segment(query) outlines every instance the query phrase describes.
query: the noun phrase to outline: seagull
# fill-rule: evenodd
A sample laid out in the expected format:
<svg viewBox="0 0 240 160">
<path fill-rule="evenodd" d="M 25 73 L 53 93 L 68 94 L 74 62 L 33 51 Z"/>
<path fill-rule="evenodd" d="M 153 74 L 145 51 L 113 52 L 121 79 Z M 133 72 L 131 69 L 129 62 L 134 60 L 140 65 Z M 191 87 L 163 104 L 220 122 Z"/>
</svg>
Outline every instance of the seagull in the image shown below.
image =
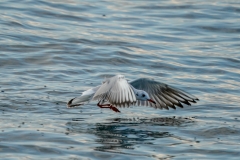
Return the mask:
<svg viewBox="0 0 240 160">
<path fill-rule="evenodd" d="M 97 106 L 101 108 L 108 108 L 116 112 L 121 112 L 116 108 L 124 107 L 128 107 L 132 105 L 139 106 L 148 106 L 161 109 L 167 109 L 171 108 L 176 109 L 176 106 L 183 108 L 183 104 L 190 105 L 192 103 L 196 103 L 199 99 L 192 95 L 184 91 L 161 82 L 156 81 L 153 79 L 145 78 L 141 78 L 128 82 L 123 75 L 117 75 L 110 78 L 104 80 L 101 85 L 89 89 L 85 91 L 78 97 L 76 97 L 68 101 L 67 106 L 69 108 L 78 106 L 83 105 L 92 101 L 98 101 Z"/>
</svg>

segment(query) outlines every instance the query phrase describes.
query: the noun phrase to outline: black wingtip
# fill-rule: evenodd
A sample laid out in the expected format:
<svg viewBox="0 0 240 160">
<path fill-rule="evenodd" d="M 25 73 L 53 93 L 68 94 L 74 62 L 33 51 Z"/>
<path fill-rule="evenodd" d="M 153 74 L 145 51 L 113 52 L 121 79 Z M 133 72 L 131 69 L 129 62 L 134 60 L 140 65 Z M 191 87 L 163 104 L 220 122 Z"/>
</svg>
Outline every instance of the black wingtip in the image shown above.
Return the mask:
<svg viewBox="0 0 240 160">
<path fill-rule="evenodd" d="M 198 103 L 194 100 L 190 101 L 193 103 Z"/>
<path fill-rule="evenodd" d="M 196 98 L 192 100 L 193 103 L 197 103 L 197 101 L 200 101 L 198 100 L 200 99 Z"/>
<path fill-rule="evenodd" d="M 67 104 L 67 107 L 70 108 L 71 108 L 72 101 L 76 98 L 72 98 L 74 99 L 69 100 Z"/>
<path fill-rule="evenodd" d="M 72 104 L 72 101 L 76 98 L 72 98 L 74 99 L 69 100 L 67 104 L 67 108 L 72 108 L 77 106 L 84 105 L 84 103 L 76 104 Z"/>
<path fill-rule="evenodd" d="M 179 106 L 180 108 L 184 108 L 184 106 L 179 102 L 179 103 L 175 105 Z"/>
</svg>

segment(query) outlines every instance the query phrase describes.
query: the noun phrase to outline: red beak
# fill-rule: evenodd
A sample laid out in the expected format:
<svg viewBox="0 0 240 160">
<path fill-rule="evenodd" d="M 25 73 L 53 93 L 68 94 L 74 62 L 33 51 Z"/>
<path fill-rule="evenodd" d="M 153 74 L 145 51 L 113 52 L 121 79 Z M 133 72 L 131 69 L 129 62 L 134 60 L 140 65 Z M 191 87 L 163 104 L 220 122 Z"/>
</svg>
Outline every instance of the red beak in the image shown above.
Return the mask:
<svg viewBox="0 0 240 160">
<path fill-rule="evenodd" d="M 148 99 L 148 101 L 153 103 L 156 104 L 156 102 L 151 99 Z"/>
</svg>

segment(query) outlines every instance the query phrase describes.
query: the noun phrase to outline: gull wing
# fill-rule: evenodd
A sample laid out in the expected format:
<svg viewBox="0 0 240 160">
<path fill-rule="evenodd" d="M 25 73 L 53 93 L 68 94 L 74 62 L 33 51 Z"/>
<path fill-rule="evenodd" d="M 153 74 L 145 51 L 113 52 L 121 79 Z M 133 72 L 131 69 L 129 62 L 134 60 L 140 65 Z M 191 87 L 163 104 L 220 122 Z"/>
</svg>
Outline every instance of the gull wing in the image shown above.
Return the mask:
<svg viewBox="0 0 240 160">
<path fill-rule="evenodd" d="M 176 109 L 175 105 L 176 106 L 183 108 L 182 102 L 183 103 L 189 105 L 191 105 L 190 102 L 195 103 L 198 98 L 186 92 L 168 85 L 160 82 L 158 82 L 152 79 L 145 78 L 141 78 L 136 80 L 130 82 L 130 83 L 133 87 L 137 89 L 146 91 L 149 94 L 150 98 L 156 102 L 156 104 L 146 101 L 137 101 L 136 105 L 144 105 L 162 109 L 164 108 L 168 110 L 170 106 L 170 108 Z"/>
<path fill-rule="evenodd" d="M 136 98 L 132 88 L 127 81 L 124 76 L 120 75 L 119 75 L 114 76 L 114 77 L 106 79 L 100 87 L 96 92 L 93 97 L 93 100 L 99 100 L 97 101 L 104 100 L 105 100 L 109 102 L 113 105 L 118 106 L 128 106 L 132 104 L 136 103 Z"/>
</svg>

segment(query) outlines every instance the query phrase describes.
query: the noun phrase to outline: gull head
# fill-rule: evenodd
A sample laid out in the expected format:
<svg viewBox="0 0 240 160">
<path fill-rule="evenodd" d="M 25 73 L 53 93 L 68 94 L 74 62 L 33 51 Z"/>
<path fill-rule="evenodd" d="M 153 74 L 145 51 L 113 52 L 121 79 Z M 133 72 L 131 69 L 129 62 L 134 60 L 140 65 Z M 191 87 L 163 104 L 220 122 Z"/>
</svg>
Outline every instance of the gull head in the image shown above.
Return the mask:
<svg viewBox="0 0 240 160">
<path fill-rule="evenodd" d="M 138 90 L 135 92 L 136 98 L 137 100 L 144 101 L 148 101 L 153 103 L 156 104 L 156 102 L 151 99 L 148 93 L 142 90 Z"/>
</svg>

